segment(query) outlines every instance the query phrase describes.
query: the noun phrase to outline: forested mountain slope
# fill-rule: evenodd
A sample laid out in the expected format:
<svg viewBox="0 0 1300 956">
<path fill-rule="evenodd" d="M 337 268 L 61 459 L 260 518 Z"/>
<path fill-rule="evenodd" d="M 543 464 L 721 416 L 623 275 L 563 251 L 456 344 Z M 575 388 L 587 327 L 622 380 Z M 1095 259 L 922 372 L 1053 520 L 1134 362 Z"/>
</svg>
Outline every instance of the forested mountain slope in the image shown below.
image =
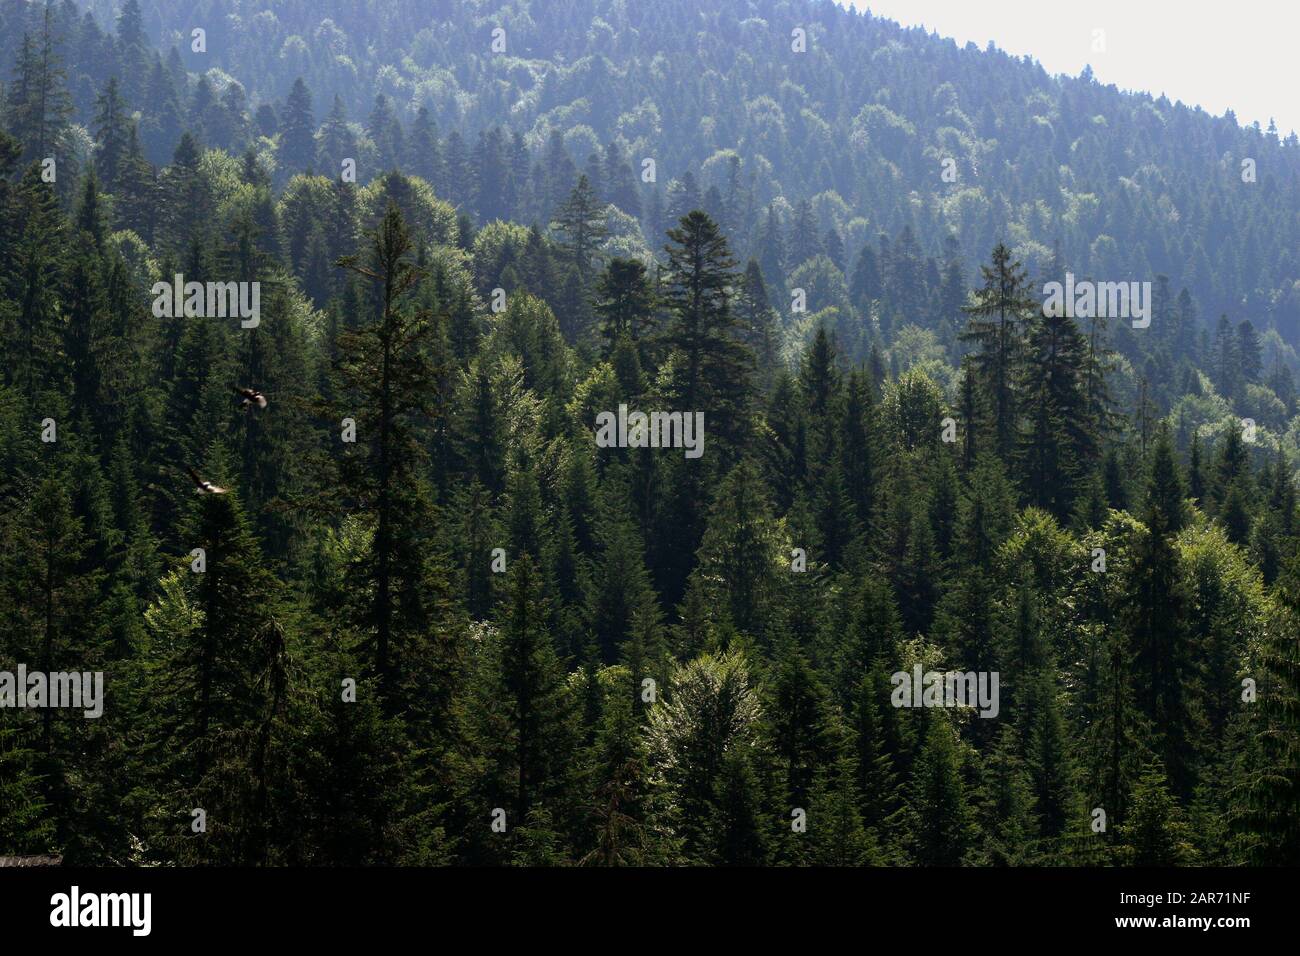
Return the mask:
<svg viewBox="0 0 1300 956">
<path fill-rule="evenodd" d="M 139 29 L 193 74 L 207 73 L 214 93 L 202 119 L 209 144 L 237 151 L 260 131 L 221 115 L 226 84 L 241 86 L 231 104 L 253 116 L 263 103 L 281 107 L 299 76 L 311 92 L 319 123 L 337 95 L 347 118 L 366 128 L 381 95 L 404 128 L 423 105 L 439 130 L 456 130 L 483 189 L 450 194 L 480 217 L 545 222 L 554 208 L 557 155 L 546 148 L 556 132 L 579 168 L 613 142 L 639 174 L 642 157 L 656 158 L 664 208 L 676 212 L 668 187 L 690 171 L 701 194 L 716 186 L 741 252 L 749 252 L 767 206 L 775 201 L 787 228 L 794 204 L 811 201 L 820 236 L 834 226 L 851 259 L 866 241 L 913 226 L 923 254 L 943 260 L 943 238 L 954 232 L 969 263 L 1003 238 L 1033 272 L 1059 241 L 1065 261 L 1077 274 L 1168 278 L 1174 290 L 1187 286 L 1207 321 L 1223 314 L 1278 326 L 1292 342 L 1300 332 L 1300 142 L 1151 96 L 1122 93 L 1086 77 L 1052 78 L 1036 64 L 858 14 L 825 2 L 608 2 L 279 2 L 142 2 Z M 117 64 L 88 37 L 77 51 L 73 87 L 84 110 Z M 150 118 L 169 98 L 151 90 L 147 59 L 123 74 L 125 100 Z M 358 146 L 363 180 L 407 158 L 383 132 Z M 491 187 L 495 176 L 540 161 L 551 181 L 515 182 L 514 194 Z M 22 34 L 17 0 L 8 0 L 2 54 L 10 62 Z M 481 130 L 502 129 L 501 156 L 471 157 Z M 738 197 L 728 196 L 731 151 L 743 157 Z M 150 158 L 162 163 L 175 145 L 169 129 Z M 192 52 L 190 30 L 206 29 L 206 53 Z M 1255 161 L 1258 182 L 1242 184 L 1241 161 Z M 511 153 L 509 134 L 521 133 L 528 161 Z M 806 53 L 791 52 L 793 29 L 806 30 Z M 952 158 L 957 182 L 941 181 L 941 163 Z M 89 3 L 105 25 L 114 3 Z M 492 30 L 504 29 L 504 52 L 494 53 Z M 279 162 L 291 171 L 311 158 L 297 155 Z M 640 189 L 641 212 L 648 214 L 652 190 Z M 413 170 L 433 157 L 410 157 Z M 604 197 L 618 201 L 620 182 Z"/>
<path fill-rule="evenodd" d="M 224 3 L 0 3 L 0 502 L 0 854 L 61 854 L 67 862 L 305 864 L 1295 864 L 1300 838 L 1297 340 L 1300 336 L 1300 142 L 1143 95 L 1131 95 L 820 3 Z M 103 673 L 103 717 L 9 704 L 3 678 L 19 669 Z M 1146 315 L 1046 308 L 1046 283 L 1150 283 Z M 914 669 L 999 679 L 990 707 L 925 706 L 898 693 Z M 636 440 L 635 414 L 679 415 L 653 442 Z"/>
</svg>

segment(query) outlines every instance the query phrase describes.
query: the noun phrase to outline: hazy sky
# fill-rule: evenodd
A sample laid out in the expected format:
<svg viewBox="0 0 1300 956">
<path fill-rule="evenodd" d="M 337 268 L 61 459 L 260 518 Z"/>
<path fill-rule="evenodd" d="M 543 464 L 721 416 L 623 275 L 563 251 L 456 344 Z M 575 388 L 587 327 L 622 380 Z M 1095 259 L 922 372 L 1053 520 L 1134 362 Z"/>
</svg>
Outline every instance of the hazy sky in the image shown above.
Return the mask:
<svg viewBox="0 0 1300 956">
<path fill-rule="evenodd" d="M 1148 91 L 1221 116 L 1230 107 L 1244 126 L 1257 119 L 1264 128 L 1273 117 L 1281 135 L 1300 128 L 1300 63 L 1296 52 L 1300 33 L 1300 1 L 1270 0 L 1262 4 L 1205 0 L 969 0 L 839 0 L 843 3 L 910 26 L 922 26 L 963 43 L 971 40 L 982 48 L 990 41 L 1009 54 L 1033 56 L 1050 73 L 1076 75 L 1089 63 L 1097 80 L 1124 89 Z M 1094 30 L 1104 30 L 1105 52 L 1093 52 Z"/>
</svg>

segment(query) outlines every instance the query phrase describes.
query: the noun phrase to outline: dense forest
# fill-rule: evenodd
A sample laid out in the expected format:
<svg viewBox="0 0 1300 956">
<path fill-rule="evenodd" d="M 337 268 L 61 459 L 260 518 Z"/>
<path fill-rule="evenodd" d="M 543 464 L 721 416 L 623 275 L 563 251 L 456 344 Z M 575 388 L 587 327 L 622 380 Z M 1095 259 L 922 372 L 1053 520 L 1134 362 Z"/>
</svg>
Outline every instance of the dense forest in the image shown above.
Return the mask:
<svg viewBox="0 0 1300 956">
<path fill-rule="evenodd" d="M 514 0 L 510 2 L 0 1 L 0 854 L 119 865 L 1268 865 L 1300 863 L 1300 358 L 1300 139 L 1095 82 L 813 0 Z M 1148 322 L 1044 306 L 1049 283 L 1149 282 Z M 103 674 L 102 711 L 16 705 L 3 679 L 22 672 Z M 900 679 L 928 672 L 995 676 L 993 707 L 899 703 Z M 653 433 L 633 421 L 669 413 L 703 430 Z"/>
</svg>

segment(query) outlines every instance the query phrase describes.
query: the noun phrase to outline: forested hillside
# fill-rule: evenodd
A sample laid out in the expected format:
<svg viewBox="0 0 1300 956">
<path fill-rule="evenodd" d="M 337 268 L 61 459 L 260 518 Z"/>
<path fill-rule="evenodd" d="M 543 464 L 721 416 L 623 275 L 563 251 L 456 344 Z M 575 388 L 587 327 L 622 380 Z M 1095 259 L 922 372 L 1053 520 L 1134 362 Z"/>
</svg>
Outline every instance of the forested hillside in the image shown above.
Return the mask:
<svg viewBox="0 0 1300 956">
<path fill-rule="evenodd" d="M 1128 93 L 815 1 L 480 2 L 0 2 L 0 856 L 50 854 L 90 864 L 975 865 L 1295 864 L 1300 861 L 1300 396 L 1300 141 L 1149 96 Z M 102 716 L 14 701 L 17 672 L 103 672 Z M 1052 283 L 1150 283 L 1145 315 L 1045 306 Z M 926 671 L 994 677 L 991 707 L 899 700 L 900 686 Z"/>
</svg>

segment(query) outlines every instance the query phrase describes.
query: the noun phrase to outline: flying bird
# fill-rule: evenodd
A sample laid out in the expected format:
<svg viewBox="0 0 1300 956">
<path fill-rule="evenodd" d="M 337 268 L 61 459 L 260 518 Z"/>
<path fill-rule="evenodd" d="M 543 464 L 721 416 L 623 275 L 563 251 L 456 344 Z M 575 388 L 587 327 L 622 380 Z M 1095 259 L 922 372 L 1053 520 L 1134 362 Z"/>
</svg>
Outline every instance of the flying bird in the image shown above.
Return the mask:
<svg viewBox="0 0 1300 956">
<path fill-rule="evenodd" d="M 219 487 L 204 479 L 191 467 L 186 466 L 186 470 L 196 484 L 198 493 L 203 494 L 224 494 L 226 489 Z"/>
<path fill-rule="evenodd" d="M 240 404 L 241 409 L 245 409 L 251 405 L 255 405 L 262 410 L 267 407 L 267 400 L 263 394 L 259 391 L 251 388 L 241 387 L 235 387 L 236 393 L 242 396 L 242 400 Z"/>
</svg>

